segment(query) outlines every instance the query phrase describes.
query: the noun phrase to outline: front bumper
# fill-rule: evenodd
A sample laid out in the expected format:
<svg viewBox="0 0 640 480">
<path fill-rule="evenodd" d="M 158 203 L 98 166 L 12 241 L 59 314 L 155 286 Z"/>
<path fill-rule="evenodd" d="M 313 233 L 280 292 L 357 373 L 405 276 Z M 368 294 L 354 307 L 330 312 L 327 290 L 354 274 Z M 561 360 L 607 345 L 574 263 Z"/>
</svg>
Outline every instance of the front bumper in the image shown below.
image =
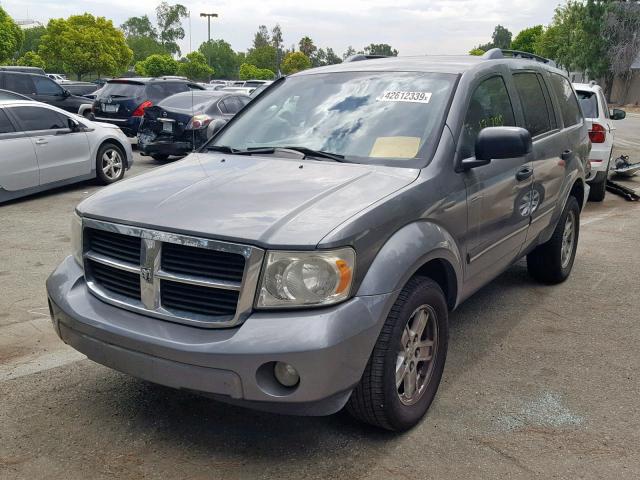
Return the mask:
<svg viewBox="0 0 640 480">
<path fill-rule="evenodd" d="M 336 306 L 317 310 L 260 312 L 253 313 L 240 327 L 225 329 L 204 329 L 151 318 L 106 304 L 88 292 L 81 269 L 69 256 L 47 280 L 47 288 L 54 327 L 61 339 L 93 360 L 120 371 L 160 384 L 209 394 L 221 400 L 263 410 L 302 415 L 326 415 L 341 410 L 353 389 L 360 379 L 395 294 L 357 297 Z M 294 366 L 300 374 L 300 384 L 289 390 L 275 382 L 270 366 L 277 361 L 286 362 Z"/>
</svg>

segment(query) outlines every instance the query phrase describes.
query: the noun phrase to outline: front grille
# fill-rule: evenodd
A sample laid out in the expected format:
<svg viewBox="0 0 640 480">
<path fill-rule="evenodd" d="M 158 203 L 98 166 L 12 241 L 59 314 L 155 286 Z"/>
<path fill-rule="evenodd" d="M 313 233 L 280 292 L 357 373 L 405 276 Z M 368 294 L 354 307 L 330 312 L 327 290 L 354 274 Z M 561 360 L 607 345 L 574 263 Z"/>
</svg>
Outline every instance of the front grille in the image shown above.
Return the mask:
<svg viewBox="0 0 640 480">
<path fill-rule="evenodd" d="M 89 229 L 87 239 L 90 250 L 96 253 L 127 262 L 135 264 L 140 264 L 141 243 L 141 238 L 108 231 L 95 229 Z"/>
<path fill-rule="evenodd" d="M 219 315 L 234 315 L 238 301 L 239 292 L 230 290 L 216 289 L 196 285 L 184 284 L 163 280 L 161 283 L 161 295 L 163 307 L 182 311 L 214 316 Z"/>
<path fill-rule="evenodd" d="M 141 296 L 140 291 L 140 275 L 135 273 L 116 268 L 94 261 L 88 260 L 88 270 L 96 281 L 104 288 L 114 293 L 136 300 L 140 300 Z"/>
<path fill-rule="evenodd" d="M 233 326 L 242 322 L 250 313 L 256 288 L 260 265 L 264 254 L 263 249 L 140 228 L 120 225 L 84 218 L 84 242 L 85 274 L 89 291 L 104 301 L 141 313 L 172 321 L 207 327 Z"/>
<path fill-rule="evenodd" d="M 168 272 L 186 274 L 230 281 L 240 282 L 243 276 L 245 265 L 245 257 L 239 254 L 213 250 L 207 250 L 183 245 L 173 244 L 164 244 L 162 251 L 162 269 Z"/>
</svg>

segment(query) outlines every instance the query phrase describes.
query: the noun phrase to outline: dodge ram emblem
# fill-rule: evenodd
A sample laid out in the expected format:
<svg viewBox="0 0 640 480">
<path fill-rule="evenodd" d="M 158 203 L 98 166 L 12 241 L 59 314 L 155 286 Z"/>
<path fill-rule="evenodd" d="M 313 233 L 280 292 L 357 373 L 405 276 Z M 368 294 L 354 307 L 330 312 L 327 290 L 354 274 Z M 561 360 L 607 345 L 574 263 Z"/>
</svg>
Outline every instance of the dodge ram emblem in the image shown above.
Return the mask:
<svg viewBox="0 0 640 480">
<path fill-rule="evenodd" d="M 146 282 L 150 282 L 152 279 L 152 272 L 150 268 L 143 268 L 145 267 L 141 268 L 141 276 Z"/>
</svg>

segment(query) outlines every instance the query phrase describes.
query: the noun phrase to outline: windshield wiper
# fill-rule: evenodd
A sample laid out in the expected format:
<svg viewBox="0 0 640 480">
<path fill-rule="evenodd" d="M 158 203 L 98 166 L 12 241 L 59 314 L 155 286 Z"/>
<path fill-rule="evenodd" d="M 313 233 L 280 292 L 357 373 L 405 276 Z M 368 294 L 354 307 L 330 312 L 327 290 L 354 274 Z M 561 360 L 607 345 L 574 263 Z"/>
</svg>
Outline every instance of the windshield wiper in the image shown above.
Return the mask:
<svg viewBox="0 0 640 480">
<path fill-rule="evenodd" d="M 288 150 L 303 154 L 303 158 L 310 157 L 314 157 L 327 159 L 338 162 L 345 162 L 344 156 L 342 155 L 321 151 L 299 146 L 273 147 L 251 147 L 247 149 L 235 149 L 229 146 L 213 145 L 206 148 L 209 150 L 238 155 L 267 154 L 273 154 L 278 150 Z"/>
<path fill-rule="evenodd" d="M 231 147 L 223 145 L 212 145 L 206 147 L 207 150 L 212 151 L 216 151 L 224 153 L 243 155 L 249 155 L 254 152 L 250 150 L 245 150 L 235 149 Z"/>
<path fill-rule="evenodd" d="M 338 162 L 345 162 L 345 157 L 342 155 L 324 151 L 311 149 L 303 146 L 287 146 L 285 147 L 278 147 L 276 148 L 287 150 L 293 150 L 301 153 L 307 156 L 329 159 Z"/>
</svg>

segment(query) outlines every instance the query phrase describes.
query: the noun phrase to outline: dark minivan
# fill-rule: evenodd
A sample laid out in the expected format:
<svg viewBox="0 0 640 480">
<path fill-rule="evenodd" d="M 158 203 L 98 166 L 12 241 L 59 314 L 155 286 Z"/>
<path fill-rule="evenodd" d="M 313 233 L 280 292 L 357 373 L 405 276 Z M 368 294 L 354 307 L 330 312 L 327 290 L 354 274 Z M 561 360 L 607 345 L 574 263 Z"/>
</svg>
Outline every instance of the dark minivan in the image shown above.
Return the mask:
<svg viewBox="0 0 640 480">
<path fill-rule="evenodd" d="M 88 99 L 80 96 L 74 95 L 57 83 L 44 75 L 11 71 L 5 70 L 0 70 L 0 88 L 18 93 L 26 96 L 31 99 L 45 103 L 62 109 L 71 113 L 77 114 L 81 105 L 92 103 Z"/>
<path fill-rule="evenodd" d="M 157 104 L 161 100 L 178 93 L 193 90 L 205 90 L 199 85 L 187 80 L 159 77 L 161 78 L 125 78 L 109 80 L 98 92 L 92 110 L 96 121 L 108 122 L 119 126 L 127 136 L 132 137 L 136 136 L 145 109 Z"/>
</svg>

